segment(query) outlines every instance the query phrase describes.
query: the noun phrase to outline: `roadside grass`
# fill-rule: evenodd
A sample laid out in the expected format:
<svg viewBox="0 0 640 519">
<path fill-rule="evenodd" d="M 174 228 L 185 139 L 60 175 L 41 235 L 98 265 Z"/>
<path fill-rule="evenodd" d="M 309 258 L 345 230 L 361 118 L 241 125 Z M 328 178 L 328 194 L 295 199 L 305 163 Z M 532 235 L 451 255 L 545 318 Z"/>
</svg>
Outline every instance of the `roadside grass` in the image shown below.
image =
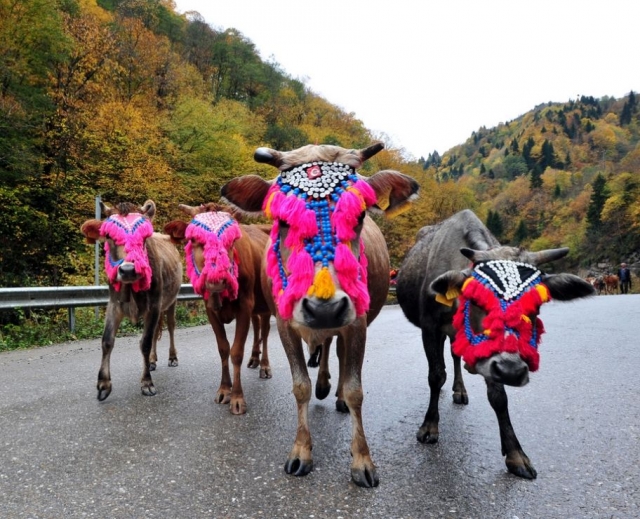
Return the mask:
<svg viewBox="0 0 640 519">
<path fill-rule="evenodd" d="M 98 318 L 94 307 L 81 307 L 75 309 L 75 328 L 72 333 L 69 328 L 69 315 L 67 309 L 51 310 L 36 310 L 26 311 L 19 309 L 11 310 L 11 316 L 4 316 L 0 325 L 0 352 L 44 346 L 65 342 L 86 339 L 98 338 L 102 336 L 104 324 L 104 318 L 106 307 L 98 307 Z M 176 319 L 178 327 L 187 327 L 200 325 L 208 323 L 204 306 L 201 301 L 191 301 L 179 302 L 176 308 Z M 143 325 L 142 319 L 135 324 L 124 318 L 117 333 L 118 337 L 142 333 Z"/>
</svg>

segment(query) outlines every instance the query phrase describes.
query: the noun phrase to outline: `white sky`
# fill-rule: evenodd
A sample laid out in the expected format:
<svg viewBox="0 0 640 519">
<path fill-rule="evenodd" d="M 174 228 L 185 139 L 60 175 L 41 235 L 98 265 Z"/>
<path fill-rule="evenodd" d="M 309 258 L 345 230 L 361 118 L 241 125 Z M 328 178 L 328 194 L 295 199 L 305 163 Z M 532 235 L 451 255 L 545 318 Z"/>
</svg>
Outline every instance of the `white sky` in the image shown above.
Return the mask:
<svg viewBox="0 0 640 519">
<path fill-rule="evenodd" d="M 198 11 L 210 26 L 218 29 L 235 28 L 254 43 L 264 61 L 272 57 L 288 75 L 303 80 L 311 90 L 360 119 L 375 135 L 385 134 L 387 139 L 417 158 L 436 150 L 441 154 L 466 140 L 474 130 L 517 118 L 542 102 L 564 102 L 585 95 L 598 98 L 607 95 L 619 98 L 640 88 L 640 0 L 348 0 L 175 0 L 177 12 Z"/>
</svg>

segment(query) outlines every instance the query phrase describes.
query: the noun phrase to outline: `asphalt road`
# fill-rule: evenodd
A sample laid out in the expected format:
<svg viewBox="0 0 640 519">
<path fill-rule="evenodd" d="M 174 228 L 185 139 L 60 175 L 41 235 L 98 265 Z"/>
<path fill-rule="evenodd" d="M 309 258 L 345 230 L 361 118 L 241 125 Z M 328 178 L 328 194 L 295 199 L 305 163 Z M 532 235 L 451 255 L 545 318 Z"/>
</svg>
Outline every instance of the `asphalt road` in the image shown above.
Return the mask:
<svg viewBox="0 0 640 519">
<path fill-rule="evenodd" d="M 112 357 L 113 392 L 105 402 L 97 402 L 95 386 L 101 353 L 98 339 L 0 354 L 0 518 L 243 518 L 539 518 L 640 518 L 640 406 L 636 384 L 640 367 L 640 295 L 602 296 L 579 302 L 545 304 L 541 313 L 547 332 L 541 343 L 541 367 L 527 387 L 508 390 L 512 420 L 521 443 L 539 473 L 532 482 L 509 475 L 504 465 L 495 416 L 486 399 L 484 383 L 478 376 L 465 375 L 471 404 L 459 407 L 451 402 L 451 361 L 447 355 L 449 376 L 440 401 L 440 443 L 423 446 L 414 439 L 428 402 L 427 367 L 418 329 L 408 323 L 397 306 L 386 307 L 371 327 L 363 374 L 365 397 L 363 415 L 365 430 L 381 482 L 377 489 L 361 489 L 350 482 L 350 417 L 336 412 L 334 395 L 322 401 L 312 400 L 309 414 L 314 446 L 314 471 L 303 479 L 285 475 L 283 467 L 295 435 L 296 416 L 289 369 L 274 326 L 270 338 L 273 379 L 260 381 L 257 371 L 245 369 L 243 381 L 249 412 L 240 418 L 212 400 L 218 384 L 220 362 L 210 327 L 181 329 L 176 336 L 180 367 L 167 368 L 168 340 L 165 334 L 158 348 L 161 361 L 153 377 L 158 393 L 155 397 L 142 397 L 139 387 L 141 363 L 137 337 L 118 338 Z M 335 357 L 331 368 L 335 385 L 337 372 Z"/>
</svg>

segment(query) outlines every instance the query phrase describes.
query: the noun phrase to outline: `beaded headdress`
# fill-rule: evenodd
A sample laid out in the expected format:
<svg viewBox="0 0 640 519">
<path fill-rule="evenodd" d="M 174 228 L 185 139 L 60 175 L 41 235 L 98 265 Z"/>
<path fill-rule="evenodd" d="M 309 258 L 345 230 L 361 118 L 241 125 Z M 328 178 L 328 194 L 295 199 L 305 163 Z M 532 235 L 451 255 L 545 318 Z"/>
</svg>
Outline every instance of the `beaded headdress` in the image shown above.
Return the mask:
<svg viewBox="0 0 640 519">
<path fill-rule="evenodd" d="M 363 315 L 369 309 L 369 297 L 367 283 L 367 262 L 362 240 L 358 243 L 357 257 L 351 249 L 350 243 L 356 236 L 355 229 L 364 211 L 376 202 L 375 192 L 364 180 L 360 179 L 351 166 L 336 162 L 323 162 L 318 161 L 303 164 L 281 172 L 267 194 L 263 207 L 265 214 L 275 220 L 271 235 L 272 244 L 267 255 L 267 272 L 272 281 L 273 294 L 281 316 L 286 319 L 291 318 L 295 302 L 307 295 L 329 300 L 336 291 L 329 269 L 332 263 L 341 287 L 353 301 L 357 316 Z M 280 221 L 290 226 L 285 243 L 280 243 Z M 283 245 L 291 251 L 285 265 L 281 252 Z M 316 273 L 315 266 L 319 263 L 322 268 Z"/>
<path fill-rule="evenodd" d="M 114 287 L 117 292 L 121 290 L 121 282 L 117 282 L 118 268 L 124 261 L 132 263 L 139 278 L 132 285 L 132 289 L 137 292 L 150 289 L 152 273 L 145 245 L 145 240 L 154 233 L 151 221 L 140 213 L 130 213 L 126 215 L 115 214 L 108 217 L 102 224 L 100 228 L 100 235 L 111 238 L 117 245 L 124 247 L 125 257 L 115 261 L 111 257 L 109 242 L 105 241 L 104 248 L 106 253 L 105 268 L 109 281 Z"/>
<path fill-rule="evenodd" d="M 196 214 L 186 229 L 185 236 L 187 243 L 185 250 L 188 276 L 196 293 L 203 296 L 205 300 L 209 298 L 209 294 L 206 288 L 206 283 L 225 283 L 226 289 L 220 294 L 222 298 L 234 300 L 238 297 L 238 263 L 235 248 L 230 259 L 229 252 L 235 241 L 241 237 L 241 231 L 237 222 L 229 213 L 220 211 L 210 211 Z M 198 270 L 193 253 L 193 241 L 196 241 L 202 245 L 204 250 L 204 265 L 202 272 Z"/>
<path fill-rule="evenodd" d="M 551 299 L 547 288 L 541 281 L 541 273 L 536 267 L 526 263 L 501 260 L 491 260 L 475 265 L 470 277 L 464 282 L 459 299 L 459 306 L 453 320 L 456 336 L 452 347 L 455 354 L 463 358 L 467 364 L 473 367 L 477 361 L 501 352 L 516 353 L 527 363 L 531 371 L 537 371 L 539 364 L 538 344 L 544 330 L 542 322 L 537 316 L 540 306 Z M 487 312 L 482 323 L 484 330 L 476 334 L 472 328 L 470 312 L 472 303 Z M 536 316 L 534 323 L 529 316 Z"/>
</svg>

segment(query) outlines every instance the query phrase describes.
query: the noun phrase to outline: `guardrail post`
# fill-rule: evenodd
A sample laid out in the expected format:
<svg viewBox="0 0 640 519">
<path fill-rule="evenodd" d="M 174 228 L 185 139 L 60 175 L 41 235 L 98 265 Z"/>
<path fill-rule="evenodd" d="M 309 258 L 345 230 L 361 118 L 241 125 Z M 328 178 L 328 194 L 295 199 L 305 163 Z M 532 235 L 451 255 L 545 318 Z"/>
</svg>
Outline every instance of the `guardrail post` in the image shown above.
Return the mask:
<svg viewBox="0 0 640 519">
<path fill-rule="evenodd" d="M 69 329 L 71 333 L 75 332 L 76 323 L 75 316 L 75 308 L 73 307 L 68 307 L 68 311 Z"/>
</svg>

